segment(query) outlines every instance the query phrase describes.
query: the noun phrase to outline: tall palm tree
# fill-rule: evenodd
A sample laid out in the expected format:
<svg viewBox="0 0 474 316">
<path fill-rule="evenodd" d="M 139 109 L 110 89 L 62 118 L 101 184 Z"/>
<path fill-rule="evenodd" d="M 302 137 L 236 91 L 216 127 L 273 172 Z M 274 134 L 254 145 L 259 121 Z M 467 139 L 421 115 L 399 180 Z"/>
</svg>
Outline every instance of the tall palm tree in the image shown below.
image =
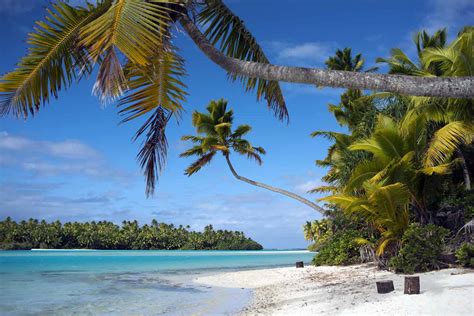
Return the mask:
<svg viewBox="0 0 474 316">
<path fill-rule="evenodd" d="M 182 139 L 194 143 L 193 147 L 187 150 L 179 156 L 184 157 L 196 156 L 199 158 L 186 169 L 185 174 L 190 176 L 199 171 L 201 168 L 210 163 L 217 153 L 221 153 L 224 157 L 231 172 L 235 178 L 249 184 L 263 188 L 292 198 L 312 208 L 321 213 L 325 212 L 320 206 L 292 192 L 249 179 L 237 173 L 230 159 L 232 151 L 240 155 L 244 155 L 260 164 L 262 163 L 262 159 L 261 155 L 265 154 L 265 150 L 261 147 L 255 147 L 247 140 L 243 138 L 252 128 L 248 125 L 240 125 L 234 130 L 232 129 L 233 117 L 233 110 L 227 110 L 227 101 L 222 99 L 215 101 L 211 101 L 207 108 L 207 113 L 194 112 L 192 118 L 192 122 L 196 129 L 198 135 L 183 136 Z"/>
<path fill-rule="evenodd" d="M 179 115 L 187 94 L 182 78 L 186 73 L 183 59 L 171 41 L 176 24 L 180 23 L 197 45 L 209 58 L 228 71 L 232 80 L 242 81 L 247 91 L 255 91 L 258 100 L 264 98 L 279 119 L 286 119 L 288 115 L 285 102 L 278 81 L 289 81 L 335 87 L 382 90 L 405 94 L 462 97 L 473 97 L 473 77 L 452 79 L 436 78 L 405 78 L 386 75 L 277 66 L 272 65 L 255 39 L 240 19 L 220 0 L 99 0 L 94 4 L 73 7 L 63 0 L 51 6 L 44 21 L 39 22 L 28 40 L 29 48 L 28 54 L 20 60 L 16 69 L 2 77 L 0 81 L 0 114 L 12 113 L 25 117 L 38 111 L 40 107 L 58 96 L 60 90 L 69 88 L 73 81 L 89 76 L 97 67 L 98 75 L 93 90 L 102 102 L 117 101 L 126 122 L 143 115 L 149 116 L 134 138 L 144 137 L 143 146 L 137 157 L 147 178 L 147 194 L 152 194 L 157 178 L 164 165 L 167 149 L 165 127 L 173 114 Z"/>
<path fill-rule="evenodd" d="M 391 73 L 418 76 L 472 76 L 474 72 L 474 53 L 472 49 L 474 42 L 474 27 L 466 27 L 459 33 L 457 38 L 450 44 L 446 45 L 446 29 L 438 30 L 431 36 L 424 31 L 417 34 L 414 39 L 418 53 L 419 61 L 415 62 L 409 59 L 405 53 L 399 49 L 392 49 L 392 56 L 388 59 L 379 58 L 378 61 L 389 64 Z M 466 191 L 471 189 L 470 173 L 462 149 L 458 143 L 449 143 L 442 135 L 459 132 L 459 126 L 470 126 L 474 118 L 474 106 L 473 99 L 434 98 L 426 97 L 407 97 L 411 104 L 404 120 L 419 123 L 419 117 L 423 118 L 424 123 L 429 125 L 428 133 L 433 136 L 432 141 L 438 144 L 432 147 L 449 146 L 451 155 L 453 148 L 459 159 L 463 174 Z M 427 163 L 432 166 L 437 162 L 444 160 L 449 157 L 433 153 L 427 157 Z M 472 142 L 467 141 L 466 146 L 472 146 Z M 470 136 L 469 132 L 465 136 Z"/>
</svg>

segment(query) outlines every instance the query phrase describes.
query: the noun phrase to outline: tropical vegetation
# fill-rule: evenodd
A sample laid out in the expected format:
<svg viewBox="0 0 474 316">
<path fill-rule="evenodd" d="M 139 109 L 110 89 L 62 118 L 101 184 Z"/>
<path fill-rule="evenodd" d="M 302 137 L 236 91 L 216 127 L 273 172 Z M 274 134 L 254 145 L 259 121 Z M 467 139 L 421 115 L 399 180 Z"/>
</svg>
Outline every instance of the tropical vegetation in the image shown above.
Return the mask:
<svg viewBox="0 0 474 316">
<path fill-rule="evenodd" d="M 372 257 L 385 267 L 390 266 L 395 270 L 409 273 L 438 267 L 442 251 L 452 252 L 464 240 L 470 241 L 469 232 L 460 237 L 459 230 L 473 218 L 474 194 L 472 190 L 471 179 L 474 169 L 474 106 L 472 98 L 461 99 L 406 96 L 389 93 L 368 94 L 360 90 L 349 89 L 342 94 L 340 104 L 328 106 L 339 124 L 347 129 L 349 133 L 338 133 L 330 131 L 314 131 L 311 136 L 324 137 L 333 141 L 325 159 L 316 161 L 317 165 L 329 169 L 323 178 L 325 185 L 314 188 L 311 192 L 327 195 L 319 199 L 327 204 L 326 219 L 306 223 L 303 227 L 306 239 L 314 242 L 309 248 L 319 250 L 324 258 L 328 252 L 341 251 L 340 235 L 352 236 L 353 226 L 358 226 L 358 235 L 353 238 L 360 248 L 360 261 Z M 445 28 L 430 35 L 424 31 L 414 37 L 418 61 L 413 61 L 400 49 L 392 49 L 390 58 L 378 58 L 378 62 L 388 65 L 390 73 L 421 77 L 472 76 L 474 72 L 474 27 L 465 27 L 449 45 Z M 360 54 L 352 58 L 350 49 L 338 50 L 325 64 L 330 68 L 363 71 L 364 61 Z M 346 257 L 356 259 L 352 243 L 346 243 L 345 248 Z M 318 254 L 315 259 L 316 263 L 338 264 L 337 260 L 318 259 Z M 354 260 L 344 260 L 343 264 Z"/>
<path fill-rule="evenodd" d="M 221 153 L 225 159 L 228 166 L 231 172 L 235 178 L 249 184 L 269 190 L 286 196 L 294 199 L 320 212 L 324 211 L 321 207 L 314 203 L 292 192 L 249 179 L 238 174 L 233 165 L 230 158 L 232 152 L 242 155 L 254 160 L 261 165 L 263 161 L 261 156 L 267 152 L 261 147 L 255 147 L 247 140 L 242 137 L 251 131 L 251 125 L 240 125 L 234 131 L 232 127 L 233 119 L 233 110 L 227 110 L 227 101 L 222 99 L 209 102 L 207 109 L 208 113 L 194 112 L 192 118 L 192 123 L 199 135 L 191 135 L 183 136 L 181 140 L 193 142 L 194 146 L 184 152 L 179 156 L 184 157 L 196 156 L 199 158 L 186 169 L 185 174 L 190 176 L 201 170 L 201 168 L 210 163 L 217 153 Z"/>
<path fill-rule="evenodd" d="M 191 231 L 188 226 L 184 227 L 181 225 L 177 227 L 171 224 L 160 223 L 155 220 L 142 226 L 136 221 L 124 221 L 120 226 L 108 221 L 76 222 L 62 223 L 58 221 L 48 223 L 44 220 L 40 221 L 32 219 L 15 222 L 9 217 L 0 222 L 0 249 L 8 250 L 40 248 L 47 249 L 80 249 L 127 250 L 261 250 L 262 246 L 250 238 L 246 237 L 242 231 L 215 230 L 212 225 L 206 226 L 202 232 Z"/>
<path fill-rule="evenodd" d="M 185 106 L 187 93 L 182 77 L 186 74 L 185 63 L 172 39 L 179 25 L 211 60 L 228 71 L 230 80 L 243 82 L 246 91 L 255 91 L 258 100 L 264 99 L 279 119 L 288 119 L 288 114 L 279 81 L 296 82 L 323 86 L 378 90 L 420 96 L 473 97 L 474 80 L 470 77 L 461 77 L 459 71 L 445 71 L 446 76 L 460 76 L 455 78 L 404 76 L 346 71 L 285 67 L 272 65 L 255 39 L 241 20 L 220 0 L 99 0 L 76 7 L 63 0 L 51 5 L 44 20 L 36 23 L 36 27 L 27 40 L 29 49 L 27 55 L 20 60 L 15 70 L 4 75 L 0 81 L 0 114 L 11 114 L 26 118 L 40 110 L 41 106 L 58 97 L 60 91 L 69 88 L 72 83 L 97 73 L 93 91 L 102 103 L 116 102 L 124 122 L 143 117 L 147 118 L 135 135 L 135 139 L 145 138 L 137 157 L 147 179 L 147 194 L 153 194 L 159 173 L 164 167 L 167 153 L 166 126 L 173 116 L 178 118 Z M 432 63 L 442 63 L 445 69 L 448 62 L 439 61 L 443 56 L 433 54 Z"/>
</svg>

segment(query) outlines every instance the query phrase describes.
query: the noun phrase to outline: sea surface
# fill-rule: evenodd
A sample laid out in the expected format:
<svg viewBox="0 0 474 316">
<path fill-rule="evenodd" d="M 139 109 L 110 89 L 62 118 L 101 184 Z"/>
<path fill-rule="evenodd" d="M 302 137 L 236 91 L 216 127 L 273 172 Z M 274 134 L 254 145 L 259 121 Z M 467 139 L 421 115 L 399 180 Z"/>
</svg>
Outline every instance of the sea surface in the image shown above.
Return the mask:
<svg viewBox="0 0 474 316">
<path fill-rule="evenodd" d="M 90 315 L 94 314 L 111 315 L 154 315 L 158 314 L 177 315 L 228 315 L 239 311 L 252 299 L 250 290 L 209 287 L 192 282 L 195 277 L 227 271 L 273 267 L 293 266 L 296 261 L 310 262 L 315 253 L 303 251 L 126 251 L 40 250 L 42 251 L 0 251 L 0 315 Z"/>
</svg>

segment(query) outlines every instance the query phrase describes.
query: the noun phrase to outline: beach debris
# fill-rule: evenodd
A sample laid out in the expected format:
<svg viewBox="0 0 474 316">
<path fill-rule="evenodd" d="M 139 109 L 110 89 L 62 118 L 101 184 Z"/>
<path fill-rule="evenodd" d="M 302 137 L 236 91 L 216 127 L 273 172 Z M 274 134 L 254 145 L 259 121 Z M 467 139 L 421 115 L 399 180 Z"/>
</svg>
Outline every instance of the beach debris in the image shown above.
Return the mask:
<svg viewBox="0 0 474 316">
<path fill-rule="evenodd" d="M 413 276 L 409 277 L 405 277 L 404 294 L 420 294 L 420 281 L 419 276 Z"/>
<path fill-rule="evenodd" d="M 299 261 L 297 262 L 296 263 L 296 268 L 303 268 L 304 266 L 304 262 L 303 261 Z"/>
<path fill-rule="evenodd" d="M 376 284 L 377 288 L 377 292 L 380 294 L 383 294 L 388 293 L 394 291 L 394 285 L 392 280 L 383 280 L 381 281 L 377 281 Z"/>
</svg>

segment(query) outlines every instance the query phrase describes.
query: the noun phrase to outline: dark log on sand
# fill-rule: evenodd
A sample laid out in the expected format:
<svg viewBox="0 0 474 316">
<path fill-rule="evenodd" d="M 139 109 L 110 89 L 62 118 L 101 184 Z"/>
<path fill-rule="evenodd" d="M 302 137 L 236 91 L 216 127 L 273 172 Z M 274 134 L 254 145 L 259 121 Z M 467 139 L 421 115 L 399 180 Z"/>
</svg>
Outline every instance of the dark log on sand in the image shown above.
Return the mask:
<svg viewBox="0 0 474 316">
<path fill-rule="evenodd" d="M 296 263 L 296 268 L 303 268 L 304 266 L 304 265 L 303 261 L 299 261 L 297 262 Z"/>
<path fill-rule="evenodd" d="M 388 293 L 394 291 L 394 285 L 392 280 L 385 280 L 383 281 L 377 281 L 376 283 L 377 287 L 377 291 L 379 294 L 383 294 Z"/>
<path fill-rule="evenodd" d="M 412 277 L 405 277 L 404 294 L 419 294 L 420 292 L 420 281 L 419 276 L 414 276 Z"/>
</svg>

